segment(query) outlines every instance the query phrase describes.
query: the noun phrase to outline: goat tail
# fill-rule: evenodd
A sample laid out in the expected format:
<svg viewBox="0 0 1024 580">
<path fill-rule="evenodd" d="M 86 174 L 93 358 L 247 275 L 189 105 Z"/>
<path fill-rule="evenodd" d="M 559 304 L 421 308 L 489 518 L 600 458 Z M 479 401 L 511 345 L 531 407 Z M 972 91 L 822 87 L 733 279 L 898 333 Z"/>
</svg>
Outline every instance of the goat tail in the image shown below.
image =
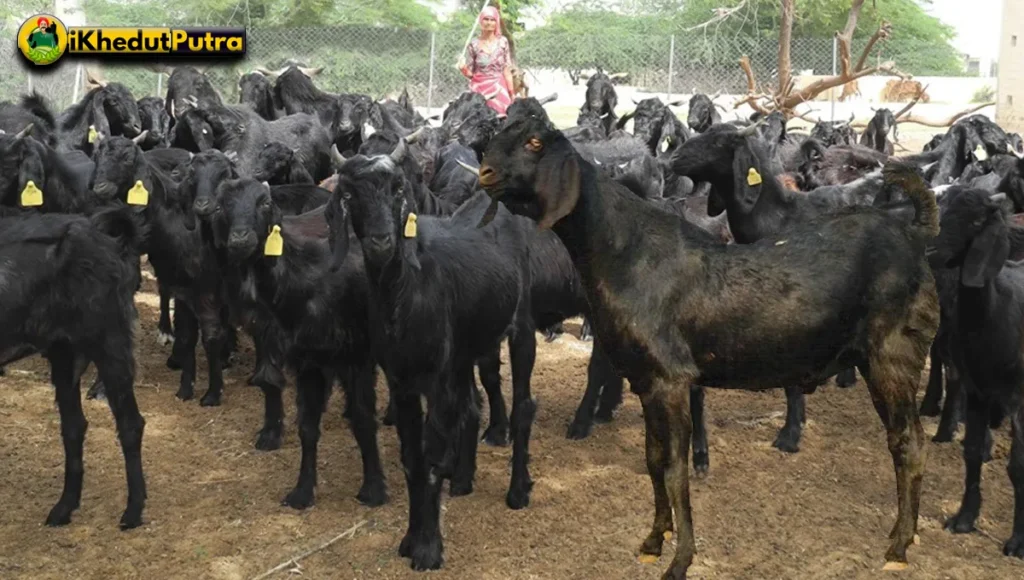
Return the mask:
<svg viewBox="0 0 1024 580">
<path fill-rule="evenodd" d="M 901 189 L 911 201 L 915 209 L 915 215 L 909 227 L 911 234 L 926 242 L 936 237 L 939 233 L 939 209 L 934 193 L 930 190 L 919 171 L 918 167 L 911 163 L 892 160 L 883 168 L 883 179 L 886 187 L 893 187 Z"/>
<path fill-rule="evenodd" d="M 49 131 L 55 131 L 57 126 L 56 120 L 44 97 L 34 90 L 31 94 L 24 95 L 21 100 L 22 107 L 40 119 L 46 126 Z"/>
<path fill-rule="evenodd" d="M 148 229 L 141 217 L 129 206 L 120 206 L 101 210 L 90 216 L 90 223 L 99 231 L 105 234 L 117 242 L 121 248 L 124 255 L 139 255 L 148 235 Z"/>
</svg>

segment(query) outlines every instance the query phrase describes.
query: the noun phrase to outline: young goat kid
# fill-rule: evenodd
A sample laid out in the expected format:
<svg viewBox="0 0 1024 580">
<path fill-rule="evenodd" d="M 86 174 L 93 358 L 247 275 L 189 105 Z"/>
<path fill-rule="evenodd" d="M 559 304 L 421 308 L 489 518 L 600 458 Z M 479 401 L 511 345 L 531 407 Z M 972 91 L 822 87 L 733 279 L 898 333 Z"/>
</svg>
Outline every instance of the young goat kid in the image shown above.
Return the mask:
<svg viewBox="0 0 1024 580">
<path fill-rule="evenodd" d="M 687 454 L 691 442 L 690 385 L 750 389 L 819 384 L 838 371 L 855 365 L 861 369 L 886 429 L 897 480 L 898 514 L 886 556 L 887 568 L 906 568 L 906 550 L 916 535 L 924 462 L 924 434 L 918 418 L 915 399 L 919 377 L 938 324 L 937 295 L 923 250 L 939 229 L 936 201 L 911 167 L 893 166 L 886 173 L 891 186 L 904 188 L 918 211 L 911 225 L 871 207 L 816 219 L 789 231 L 786 244 L 763 243 L 729 246 L 700 240 L 692 224 L 647 204 L 585 163 L 562 134 L 533 119 L 512 124 L 491 140 L 480 168 L 480 183 L 495 200 L 492 216 L 501 198 L 516 213 L 528 215 L 560 236 L 580 272 L 592 309 L 594 329 L 617 370 L 630 381 L 632 390 L 640 396 L 646 425 L 647 461 L 655 496 L 655 517 L 651 532 L 640 548 L 641 560 L 652 561 L 660 556 L 667 532 L 678 531 L 676 556 L 663 578 L 684 579 L 694 553 Z"/>
<path fill-rule="evenodd" d="M 410 503 L 409 528 L 398 549 L 415 570 L 438 569 L 444 561 L 440 523 L 440 492 L 444 478 L 452 479 L 452 488 L 464 487 L 475 468 L 479 418 L 474 402 L 473 364 L 478 359 L 494 351 L 507 336 L 510 340 L 513 393 L 511 424 L 513 433 L 512 481 L 505 501 L 512 510 L 528 506 L 531 483 L 528 468 L 528 442 L 536 405 L 530 395 L 530 378 L 535 356 L 535 331 L 530 310 L 530 269 L 526 230 L 531 224 L 506 212 L 491 226 L 477 230 L 480 214 L 464 215 L 457 212 L 450 218 L 416 215 L 412 189 L 401 168 L 406 146 L 402 139 L 392 154 L 336 159 L 339 180 L 332 203 L 331 232 L 336 245 L 345 234 L 345 214 L 351 212 L 351 224 L 361 246 L 370 283 L 370 325 L 375 354 L 387 376 L 396 413 Z M 427 397 L 426 422 L 422 415 L 420 396 Z"/>
</svg>

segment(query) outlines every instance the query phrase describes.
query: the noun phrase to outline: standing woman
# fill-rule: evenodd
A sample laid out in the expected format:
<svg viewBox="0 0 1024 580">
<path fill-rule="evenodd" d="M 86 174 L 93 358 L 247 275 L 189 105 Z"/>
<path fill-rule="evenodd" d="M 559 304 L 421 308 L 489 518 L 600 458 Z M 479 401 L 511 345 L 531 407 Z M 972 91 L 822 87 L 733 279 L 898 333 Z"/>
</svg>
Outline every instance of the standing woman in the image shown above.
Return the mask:
<svg viewBox="0 0 1024 580">
<path fill-rule="evenodd" d="M 505 115 L 507 107 L 512 103 L 511 88 L 513 84 L 511 70 L 511 57 L 508 39 L 501 34 L 499 9 L 488 5 L 479 15 L 480 34 L 470 42 L 464 55 L 460 56 L 458 66 L 463 75 L 470 79 L 469 86 L 471 90 L 484 96 L 487 100 L 487 105 L 499 115 Z"/>
</svg>

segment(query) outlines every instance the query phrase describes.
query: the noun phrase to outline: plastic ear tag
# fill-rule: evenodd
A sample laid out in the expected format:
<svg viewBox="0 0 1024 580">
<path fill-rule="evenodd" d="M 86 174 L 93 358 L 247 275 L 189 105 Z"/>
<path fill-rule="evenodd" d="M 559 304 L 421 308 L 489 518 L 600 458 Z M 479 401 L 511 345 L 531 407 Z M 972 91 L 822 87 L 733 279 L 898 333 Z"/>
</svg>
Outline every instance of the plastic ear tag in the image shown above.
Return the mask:
<svg viewBox="0 0 1024 580">
<path fill-rule="evenodd" d="M 407 219 L 405 226 L 404 233 L 404 237 L 409 238 L 415 238 L 417 234 L 417 217 L 415 213 L 409 213 Z"/>
<path fill-rule="evenodd" d="M 979 144 L 977 148 L 975 149 L 974 154 L 978 161 L 984 161 L 988 158 L 988 154 L 983 145 Z"/>
<path fill-rule="evenodd" d="M 90 125 L 88 132 L 88 143 L 92 144 L 96 141 L 98 133 L 97 132 L 94 125 Z"/>
<path fill-rule="evenodd" d="M 37 188 L 33 181 L 29 180 L 21 193 L 21 197 L 20 199 L 22 207 L 35 207 L 43 205 L 43 194 L 41 190 Z"/>
<path fill-rule="evenodd" d="M 128 191 L 127 198 L 127 203 L 130 205 L 144 206 L 148 204 L 148 199 L 149 193 L 141 180 L 137 180 L 134 186 Z"/>
<path fill-rule="evenodd" d="M 760 185 L 762 182 L 762 177 L 755 168 L 751 167 L 748 172 L 747 181 L 748 185 L 753 186 Z"/>
<path fill-rule="evenodd" d="M 266 240 L 264 251 L 264 255 L 269 256 L 281 256 L 283 253 L 283 239 L 280 233 L 281 229 L 279 225 L 273 225 L 269 234 Z"/>
</svg>

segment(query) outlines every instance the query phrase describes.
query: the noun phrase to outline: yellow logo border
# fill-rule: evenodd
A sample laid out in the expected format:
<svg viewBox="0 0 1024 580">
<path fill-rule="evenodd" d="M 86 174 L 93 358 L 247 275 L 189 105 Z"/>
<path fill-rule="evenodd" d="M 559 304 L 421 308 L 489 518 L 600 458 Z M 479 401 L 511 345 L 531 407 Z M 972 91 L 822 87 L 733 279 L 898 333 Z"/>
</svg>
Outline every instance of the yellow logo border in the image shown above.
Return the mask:
<svg viewBox="0 0 1024 580">
<path fill-rule="evenodd" d="M 27 19 L 18 29 L 17 38 L 18 47 L 27 61 L 37 66 L 46 66 L 57 62 L 67 52 L 69 36 L 67 27 L 60 19 L 50 14 L 35 14 Z M 56 54 L 41 58 L 37 57 L 28 43 L 29 37 L 37 28 L 37 20 L 42 17 L 47 18 L 51 23 L 56 25 L 57 39 Z"/>
</svg>

